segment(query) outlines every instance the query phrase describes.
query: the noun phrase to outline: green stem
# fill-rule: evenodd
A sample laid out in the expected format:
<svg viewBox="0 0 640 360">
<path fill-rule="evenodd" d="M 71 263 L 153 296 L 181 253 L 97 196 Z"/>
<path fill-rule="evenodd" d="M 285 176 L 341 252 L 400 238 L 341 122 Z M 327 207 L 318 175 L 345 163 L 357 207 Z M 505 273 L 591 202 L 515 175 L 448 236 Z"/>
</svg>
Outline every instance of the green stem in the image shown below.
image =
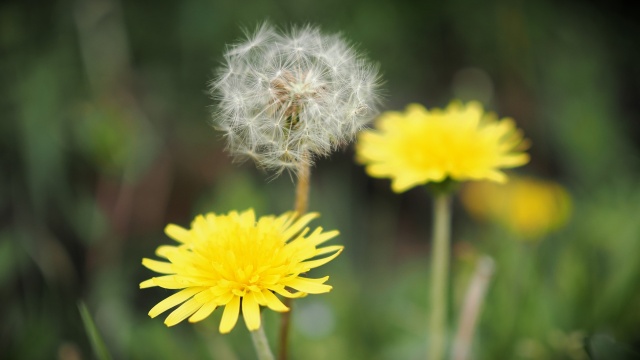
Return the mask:
<svg viewBox="0 0 640 360">
<path fill-rule="evenodd" d="M 274 360 L 274 357 L 269 346 L 264 330 L 262 325 L 256 330 L 251 332 L 252 340 L 259 360 Z"/>
<path fill-rule="evenodd" d="M 303 161 L 299 163 L 297 174 L 297 185 L 296 185 L 294 210 L 299 218 L 307 212 L 309 199 L 311 169 L 308 160 L 308 154 L 305 154 Z M 285 298 L 284 303 L 290 310 L 281 314 L 279 349 L 278 358 L 280 360 L 288 360 L 288 337 L 293 309 L 293 299 L 289 298 Z"/>
<path fill-rule="evenodd" d="M 466 360 L 470 358 L 474 335 L 490 281 L 494 271 L 494 263 L 493 259 L 486 255 L 479 259 L 474 273 L 468 286 L 459 318 L 458 329 L 453 342 L 451 360 Z"/>
<path fill-rule="evenodd" d="M 430 341 L 428 349 L 428 360 L 439 360 L 444 359 L 446 351 L 447 335 L 447 300 L 449 276 L 450 241 L 451 223 L 451 196 L 447 194 L 437 194 L 434 201 L 433 241 L 432 252 L 431 287 L 431 297 L 429 322 L 429 335 Z"/>
</svg>

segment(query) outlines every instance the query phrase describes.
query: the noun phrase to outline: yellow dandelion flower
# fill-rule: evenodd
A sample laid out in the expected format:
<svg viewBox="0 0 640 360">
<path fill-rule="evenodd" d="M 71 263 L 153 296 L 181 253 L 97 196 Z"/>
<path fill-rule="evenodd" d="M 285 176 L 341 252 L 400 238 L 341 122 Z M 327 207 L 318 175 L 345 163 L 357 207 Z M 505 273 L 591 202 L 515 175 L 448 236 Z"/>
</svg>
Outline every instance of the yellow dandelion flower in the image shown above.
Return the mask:
<svg viewBox="0 0 640 360">
<path fill-rule="evenodd" d="M 503 183 L 508 179 L 501 169 L 520 166 L 529 162 L 529 156 L 523 152 L 529 146 L 511 118 L 504 118 L 499 121 L 493 113 L 485 113 L 481 104 L 477 102 L 462 103 L 454 100 L 445 110 L 435 109 L 429 110 L 418 104 L 410 104 L 404 112 L 384 112 L 376 122 L 376 129 L 361 132 L 356 147 L 357 161 L 365 165 L 367 173 L 372 177 L 392 179 L 392 189 L 399 193 L 418 185 L 430 182 L 441 182 L 447 179 L 459 181 L 484 179 Z"/>
<path fill-rule="evenodd" d="M 495 221 L 523 239 L 533 240 L 538 239 L 551 231 L 559 228 L 567 222 L 571 212 L 571 199 L 569 193 L 561 185 L 554 182 L 527 177 L 513 177 L 507 185 L 501 186 L 487 182 L 470 183 L 461 190 L 461 198 L 463 205 L 472 216 L 480 220 Z"/>
<path fill-rule="evenodd" d="M 165 245 L 158 247 L 156 254 L 169 261 L 159 261 L 145 258 L 142 262 L 147 268 L 166 275 L 152 278 L 141 283 L 139 288 L 158 287 L 180 290 L 154 306 L 149 313 L 152 318 L 180 304 L 165 320 L 166 326 L 172 326 L 188 318 L 189 322 L 197 322 L 207 318 L 218 306 L 225 306 L 219 329 L 220 333 L 229 333 L 234 327 L 241 311 L 247 328 L 251 331 L 259 330 L 261 322 L 260 306 L 265 306 L 275 311 L 284 312 L 289 310 L 275 294 L 290 298 L 329 292 L 332 287 L 325 284 L 329 277 L 308 278 L 301 275 L 332 260 L 339 255 L 344 247 L 336 245 L 317 248 L 322 244 L 338 235 L 338 230 L 325 232 L 319 227 L 311 232 L 306 224 L 320 215 L 312 213 L 299 217 L 292 212 L 278 216 L 263 216 L 256 221 L 253 209 L 239 213 L 234 211 L 224 215 L 209 214 L 197 216 L 188 230 L 173 224 L 166 226 L 165 233 L 181 244 L 174 246 Z"/>
</svg>

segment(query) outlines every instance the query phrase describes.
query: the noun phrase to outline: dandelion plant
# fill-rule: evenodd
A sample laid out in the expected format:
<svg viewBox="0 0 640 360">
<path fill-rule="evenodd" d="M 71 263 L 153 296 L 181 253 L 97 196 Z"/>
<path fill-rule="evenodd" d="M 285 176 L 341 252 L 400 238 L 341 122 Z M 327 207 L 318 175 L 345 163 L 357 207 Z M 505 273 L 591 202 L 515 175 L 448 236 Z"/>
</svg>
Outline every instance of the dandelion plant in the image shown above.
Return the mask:
<svg viewBox="0 0 640 360">
<path fill-rule="evenodd" d="M 287 170 L 297 177 L 294 210 L 299 217 L 307 212 L 309 195 L 311 166 L 316 158 L 325 156 L 353 140 L 356 135 L 376 114 L 376 108 L 379 98 L 379 70 L 339 34 L 324 35 L 316 26 L 293 27 L 288 31 L 279 31 L 265 22 L 243 40 L 227 48 L 223 62 L 210 86 L 211 95 L 217 102 L 214 118 L 216 127 L 224 133 L 228 151 L 238 160 L 252 159 L 259 168 L 274 171 L 276 176 Z M 280 359 L 285 359 L 290 316 L 289 312 L 283 315 L 280 334 Z"/>
<path fill-rule="evenodd" d="M 439 360 L 444 358 L 447 346 L 447 296 L 450 249 L 451 215 L 451 194 L 457 183 L 472 180 L 486 180 L 503 183 L 509 178 L 501 169 L 522 166 L 530 160 L 525 151 L 529 142 L 523 139 L 522 131 L 517 129 L 513 120 L 507 118 L 499 120 L 494 114 L 485 112 L 478 102 L 462 103 L 454 100 L 445 110 L 437 109 L 428 110 L 419 104 L 410 104 L 404 112 L 387 111 L 377 120 L 376 129 L 365 131 L 360 135 L 357 147 L 357 160 L 366 166 L 366 171 L 371 177 L 390 178 L 392 190 L 398 193 L 406 191 L 418 185 L 429 184 L 434 192 L 434 213 L 430 292 L 429 333 L 430 338 L 427 359 Z"/>
</svg>

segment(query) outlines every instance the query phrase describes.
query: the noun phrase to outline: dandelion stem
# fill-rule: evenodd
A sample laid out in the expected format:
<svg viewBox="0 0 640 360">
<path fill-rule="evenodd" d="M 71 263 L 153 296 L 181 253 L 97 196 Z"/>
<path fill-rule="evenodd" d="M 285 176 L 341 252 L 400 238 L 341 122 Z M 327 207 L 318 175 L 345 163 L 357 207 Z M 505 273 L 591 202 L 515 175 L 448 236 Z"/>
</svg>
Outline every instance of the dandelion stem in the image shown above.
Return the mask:
<svg viewBox="0 0 640 360">
<path fill-rule="evenodd" d="M 303 161 L 299 164 L 297 176 L 298 176 L 298 180 L 296 188 L 296 194 L 294 210 L 297 212 L 298 216 L 302 216 L 307 212 L 309 195 L 310 189 L 310 165 L 307 161 L 306 156 L 305 156 Z"/>
<path fill-rule="evenodd" d="M 291 313 L 293 309 L 293 301 L 289 298 L 285 298 L 284 303 L 289 309 L 289 311 L 282 313 L 281 317 L 280 332 L 280 339 L 279 347 L 278 360 L 286 360 L 288 356 L 288 346 L 287 348 L 288 340 L 288 336 L 290 324 Z"/>
<path fill-rule="evenodd" d="M 274 357 L 269 346 L 264 330 L 264 328 L 262 325 L 256 330 L 251 332 L 252 340 L 259 360 L 274 360 Z"/>
<path fill-rule="evenodd" d="M 301 216 L 307 212 L 310 187 L 310 165 L 305 156 L 301 162 L 298 165 L 296 193 L 294 208 L 298 216 Z M 281 360 L 286 360 L 288 356 L 287 346 L 288 342 L 288 336 L 290 325 L 291 314 L 293 310 L 293 300 L 290 298 L 285 298 L 284 303 L 289 309 L 289 311 L 282 313 L 280 331 L 280 339 L 278 359 Z"/>
<path fill-rule="evenodd" d="M 432 257 L 431 290 L 430 294 L 431 298 L 430 306 L 429 327 L 430 331 L 429 335 L 430 339 L 427 359 L 432 360 L 439 360 L 444 359 L 446 351 L 447 317 L 447 301 L 449 269 L 450 243 L 451 217 L 451 196 L 445 193 L 435 194 L 434 205 L 433 238 Z"/>
</svg>

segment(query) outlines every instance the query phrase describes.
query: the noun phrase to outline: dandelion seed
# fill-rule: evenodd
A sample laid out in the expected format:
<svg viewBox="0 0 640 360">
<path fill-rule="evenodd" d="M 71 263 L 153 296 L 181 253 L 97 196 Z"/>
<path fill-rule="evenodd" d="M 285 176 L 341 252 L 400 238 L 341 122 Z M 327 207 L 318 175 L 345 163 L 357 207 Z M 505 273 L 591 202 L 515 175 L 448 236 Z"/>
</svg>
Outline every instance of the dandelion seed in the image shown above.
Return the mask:
<svg viewBox="0 0 640 360">
<path fill-rule="evenodd" d="M 285 169 L 296 169 L 301 162 L 311 163 L 314 157 L 326 155 L 352 140 L 358 131 L 374 117 L 378 100 L 379 77 L 377 68 L 356 51 L 339 35 L 322 35 L 319 29 L 311 26 L 292 28 L 289 33 L 280 33 L 267 24 L 263 24 L 251 35 L 247 35 L 245 41 L 229 47 L 224 57 L 224 64 L 210 85 L 211 95 L 218 103 L 214 116 L 217 128 L 225 133 L 228 149 L 237 159 L 252 158 L 258 166 L 280 172 Z"/>
</svg>

